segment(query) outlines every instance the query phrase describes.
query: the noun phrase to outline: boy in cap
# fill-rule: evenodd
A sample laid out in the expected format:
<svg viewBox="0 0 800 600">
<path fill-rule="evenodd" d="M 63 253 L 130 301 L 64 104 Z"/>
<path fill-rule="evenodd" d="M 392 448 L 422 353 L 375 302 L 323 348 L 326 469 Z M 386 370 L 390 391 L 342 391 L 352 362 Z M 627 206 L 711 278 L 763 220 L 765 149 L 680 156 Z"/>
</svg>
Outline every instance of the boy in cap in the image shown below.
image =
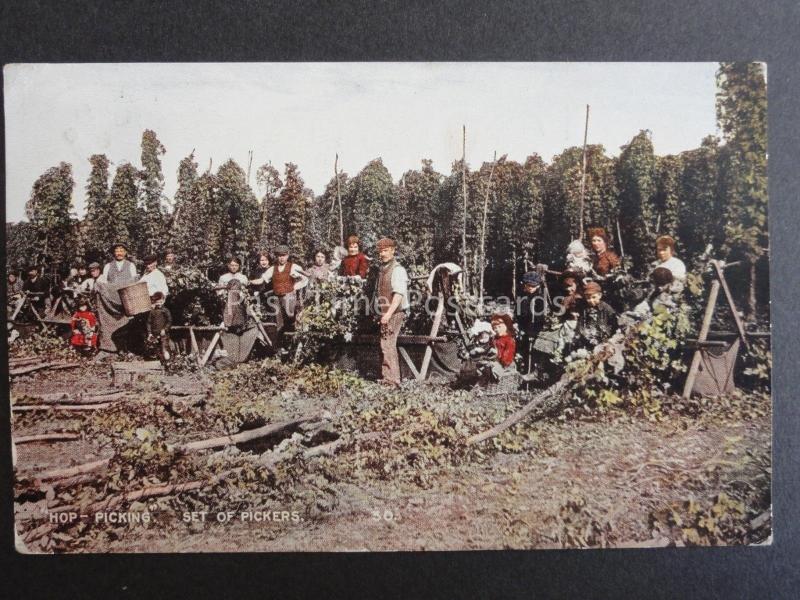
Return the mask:
<svg viewBox="0 0 800 600">
<path fill-rule="evenodd" d="M 278 304 L 276 314 L 277 335 L 278 347 L 282 346 L 284 332 L 293 330 L 298 309 L 298 291 L 306 287 L 308 283 L 308 278 L 304 273 L 301 267 L 289 260 L 289 247 L 280 244 L 275 250 L 277 260 L 276 264 L 268 267 L 261 277 L 250 282 L 254 284 L 267 284 L 272 283 L 273 292 Z"/>
<path fill-rule="evenodd" d="M 576 345 L 593 348 L 609 339 L 617 327 L 617 316 L 614 310 L 602 300 L 602 287 L 596 282 L 587 282 L 583 289 L 583 304 L 580 310 L 575 331 L 575 339 Z"/>
<path fill-rule="evenodd" d="M 153 346 L 158 345 L 160 358 L 165 361 L 170 360 L 169 343 L 169 330 L 171 326 L 172 320 L 170 311 L 164 307 L 165 297 L 162 292 L 158 291 L 151 295 L 151 310 L 148 315 L 147 326 L 147 340 L 148 344 Z"/>
<path fill-rule="evenodd" d="M 96 282 L 101 275 L 102 271 L 101 265 L 97 262 L 93 262 L 88 265 L 89 276 L 81 283 L 78 289 L 79 293 L 84 295 L 91 296 L 95 289 Z"/>
<path fill-rule="evenodd" d="M 382 357 L 382 383 L 395 387 L 399 386 L 401 378 L 397 342 L 398 337 L 409 306 L 408 295 L 408 275 L 405 268 L 395 260 L 396 242 L 389 238 L 383 238 L 376 243 L 381 263 L 379 269 L 373 304 L 380 316 L 380 345 Z"/>
<path fill-rule="evenodd" d="M 339 274 L 342 276 L 348 276 L 352 277 L 357 276 L 363 279 L 366 277 L 369 267 L 369 259 L 360 250 L 360 241 L 357 236 L 351 235 L 346 239 L 346 244 L 348 255 L 342 258 L 339 268 Z"/>
<path fill-rule="evenodd" d="M 543 279 L 540 273 L 536 271 L 531 271 L 524 274 L 521 281 L 522 285 L 522 293 L 517 300 L 517 321 L 519 328 L 521 347 L 521 353 L 523 357 L 523 364 L 530 370 L 530 358 L 533 344 L 537 337 L 544 327 L 547 310 L 546 300 L 542 292 Z"/>
</svg>

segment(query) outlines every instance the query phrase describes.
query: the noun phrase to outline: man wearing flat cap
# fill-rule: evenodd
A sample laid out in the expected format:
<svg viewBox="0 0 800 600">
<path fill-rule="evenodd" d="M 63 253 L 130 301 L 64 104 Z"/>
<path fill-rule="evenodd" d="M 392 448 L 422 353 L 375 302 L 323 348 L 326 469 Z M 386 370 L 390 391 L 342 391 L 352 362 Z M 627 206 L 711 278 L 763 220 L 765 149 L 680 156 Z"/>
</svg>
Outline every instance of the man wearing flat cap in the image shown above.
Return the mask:
<svg viewBox="0 0 800 600">
<path fill-rule="evenodd" d="M 78 289 L 79 294 L 91 297 L 94 293 L 96 283 L 102 272 L 102 268 L 100 264 L 96 262 L 93 262 L 88 265 L 89 276 L 81 284 Z"/>
<path fill-rule="evenodd" d="M 166 298 L 169 293 L 166 278 L 162 271 L 158 267 L 158 258 L 156 254 L 150 254 L 145 256 L 143 260 L 144 266 L 144 273 L 139 280 L 146 282 L 148 287 L 148 293 L 151 297 L 158 292 L 162 293 L 162 298 Z"/>
<path fill-rule="evenodd" d="M 99 339 L 100 358 L 106 353 L 118 352 L 125 343 L 126 331 L 122 329 L 132 320 L 125 314 L 119 293 L 120 289 L 137 281 L 138 277 L 134 263 L 127 258 L 127 245 L 121 242 L 117 242 L 112 247 L 113 260 L 105 265 L 102 273 L 95 283 L 95 289 L 97 297 L 97 311 L 100 328 Z"/>
<path fill-rule="evenodd" d="M 308 283 L 308 278 L 304 273 L 301 267 L 289 260 L 289 247 L 280 244 L 275 250 L 275 255 L 278 263 L 267 268 L 261 277 L 250 281 L 251 284 L 267 284 L 271 282 L 274 295 L 277 299 L 276 322 L 279 348 L 283 343 L 283 332 L 293 330 L 298 308 L 298 291 L 306 287 Z"/>
<path fill-rule="evenodd" d="M 530 371 L 531 363 L 531 351 L 534 342 L 544 327 L 547 310 L 547 301 L 543 293 L 543 278 L 541 273 L 537 271 L 531 271 L 524 274 L 521 281 L 522 292 L 517 300 L 517 309 L 516 319 L 521 337 L 519 346 L 527 371 Z"/>
<path fill-rule="evenodd" d="M 382 356 L 382 383 L 396 387 L 400 385 L 400 369 L 397 345 L 397 339 L 399 334 L 409 306 L 408 295 L 408 283 L 409 279 L 405 268 L 395 261 L 396 242 L 389 238 L 383 238 L 377 242 L 377 248 L 381 264 L 379 270 L 373 305 L 380 315 L 380 323 L 381 337 L 380 344 Z"/>
</svg>

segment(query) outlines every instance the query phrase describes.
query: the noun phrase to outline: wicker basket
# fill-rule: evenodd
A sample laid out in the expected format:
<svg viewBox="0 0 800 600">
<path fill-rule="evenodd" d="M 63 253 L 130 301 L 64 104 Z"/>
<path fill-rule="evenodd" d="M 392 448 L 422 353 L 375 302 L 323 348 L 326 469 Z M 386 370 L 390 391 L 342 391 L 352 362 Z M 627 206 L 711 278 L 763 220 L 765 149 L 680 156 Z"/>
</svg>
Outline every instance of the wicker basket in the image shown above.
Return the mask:
<svg viewBox="0 0 800 600">
<path fill-rule="evenodd" d="M 151 303 L 146 282 L 138 282 L 119 289 L 119 294 L 123 307 L 124 311 L 127 316 L 132 316 L 146 312 L 151 311 Z"/>
</svg>

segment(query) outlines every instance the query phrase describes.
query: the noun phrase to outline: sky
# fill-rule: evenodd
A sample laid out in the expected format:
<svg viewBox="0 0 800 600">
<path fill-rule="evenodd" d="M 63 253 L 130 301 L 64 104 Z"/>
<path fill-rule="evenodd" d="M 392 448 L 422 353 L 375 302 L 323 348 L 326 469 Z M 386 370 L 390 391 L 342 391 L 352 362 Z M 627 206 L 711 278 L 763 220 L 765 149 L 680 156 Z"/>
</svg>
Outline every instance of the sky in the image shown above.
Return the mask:
<svg viewBox="0 0 800 600">
<path fill-rule="evenodd" d="M 466 160 L 473 168 L 492 159 L 493 152 L 519 161 L 536 152 L 548 163 L 566 147 L 582 145 L 586 105 L 590 105 L 588 144 L 602 144 L 612 156 L 641 129 L 650 129 L 656 154 L 671 154 L 698 147 L 703 137 L 717 133 L 715 118 L 715 63 L 192 63 L 174 64 L 17 64 L 5 66 L 6 219 L 13 222 L 24 218 L 24 206 L 36 177 L 62 161 L 71 163 L 76 184 L 73 199 L 75 213 L 82 217 L 91 154 L 106 154 L 114 167 L 126 161 L 140 167 L 140 139 L 144 129 L 153 129 L 168 152 L 162 157 L 166 195 L 174 195 L 179 161 L 193 151 L 202 172 L 212 159 L 214 169 L 231 157 L 246 171 L 251 149 L 254 157 L 250 183 L 256 189 L 256 167 L 269 162 L 282 171 L 286 161 L 297 164 L 307 186 L 319 195 L 333 175 L 335 154 L 339 154 L 339 167 L 353 176 L 374 158 L 381 157 L 396 181 L 406 170 L 419 168 L 421 159 L 432 158 L 435 168 L 446 175 L 462 152 L 462 125 L 466 125 Z"/>
</svg>

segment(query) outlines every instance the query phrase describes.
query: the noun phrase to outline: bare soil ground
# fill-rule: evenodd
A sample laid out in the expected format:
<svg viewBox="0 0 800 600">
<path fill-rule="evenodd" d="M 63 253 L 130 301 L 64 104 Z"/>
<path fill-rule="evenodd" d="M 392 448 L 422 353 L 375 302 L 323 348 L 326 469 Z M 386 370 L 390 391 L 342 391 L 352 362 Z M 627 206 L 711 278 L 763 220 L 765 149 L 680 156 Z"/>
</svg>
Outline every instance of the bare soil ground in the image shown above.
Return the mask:
<svg viewBox="0 0 800 600">
<path fill-rule="evenodd" d="M 505 447 L 450 464 L 428 464 L 425 486 L 398 476 L 340 478 L 320 476 L 314 464 L 333 465 L 342 455 L 304 460 L 302 486 L 309 494 L 276 496 L 257 492 L 247 499 L 223 491 L 206 500 L 202 491 L 193 493 L 191 503 L 173 497 L 151 508 L 154 519 L 150 524 L 94 525 L 82 531 L 61 527 L 49 541 L 21 544 L 26 551 L 112 552 L 321 551 L 436 550 L 652 545 L 696 543 L 747 543 L 768 541 L 770 496 L 771 414 L 768 398 L 744 400 L 745 410 L 736 402 L 720 401 L 695 416 L 673 413 L 659 421 L 615 411 L 590 418 L 550 419 L 523 423 Z M 25 474 L 112 457 L 116 451 L 100 436 L 86 436 L 76 441 L 18 444 L 16 473 Z M 87 365 L 84 369 L 34 373 L 13 380 L 12 399 L 18 403 L 24 396 L 80 389 L 86 393 L 112 387 L 108 366 Z M 89 413 L 15 412 L 14 437 L 62 430 L 84 432 Z M 46 522 L 42 516 L 27 521 L 30 510 L 60 501 L 51 492 L 39 497 L 17 483 L 18 530 L 22 533 Z M 320 401 L 285 393 L 273 402 L 294 414 L 323 409 L 336 411 L 336 398 Z M 472 410 L 488 409 L 487 422 L 497 422 L 504 409 L 491 406 L 492 399 L 472 398 Z M 182 513 L 206 507 L 209 512 L 205 521 L 184 522 Z M 718 500 L 720 494 L 740 504 L 740 510 L 730 518 Z M 241 514 L 269 514 L 269 521 L 243 522 Z M 256 444 L 241 448 L 241 455 L 257 455 L 266 449 Z M 211 431 L 188 431 L 182 436 L 197 439 L 216 435 Z M 151 397 L 133 398 L 128 409 L 136 412 Z M 219 523 L 216 514 L 232 511 L 231 522 Z M 409 384 L 429 391 L 438 394 L 436 385 Z M 64 502 L 81 496 L 72 490 Z M 181 415 L 162 416 L 181 422 Z M 718 519 L 708 525 L 703 518 Z"/>
</svg>

